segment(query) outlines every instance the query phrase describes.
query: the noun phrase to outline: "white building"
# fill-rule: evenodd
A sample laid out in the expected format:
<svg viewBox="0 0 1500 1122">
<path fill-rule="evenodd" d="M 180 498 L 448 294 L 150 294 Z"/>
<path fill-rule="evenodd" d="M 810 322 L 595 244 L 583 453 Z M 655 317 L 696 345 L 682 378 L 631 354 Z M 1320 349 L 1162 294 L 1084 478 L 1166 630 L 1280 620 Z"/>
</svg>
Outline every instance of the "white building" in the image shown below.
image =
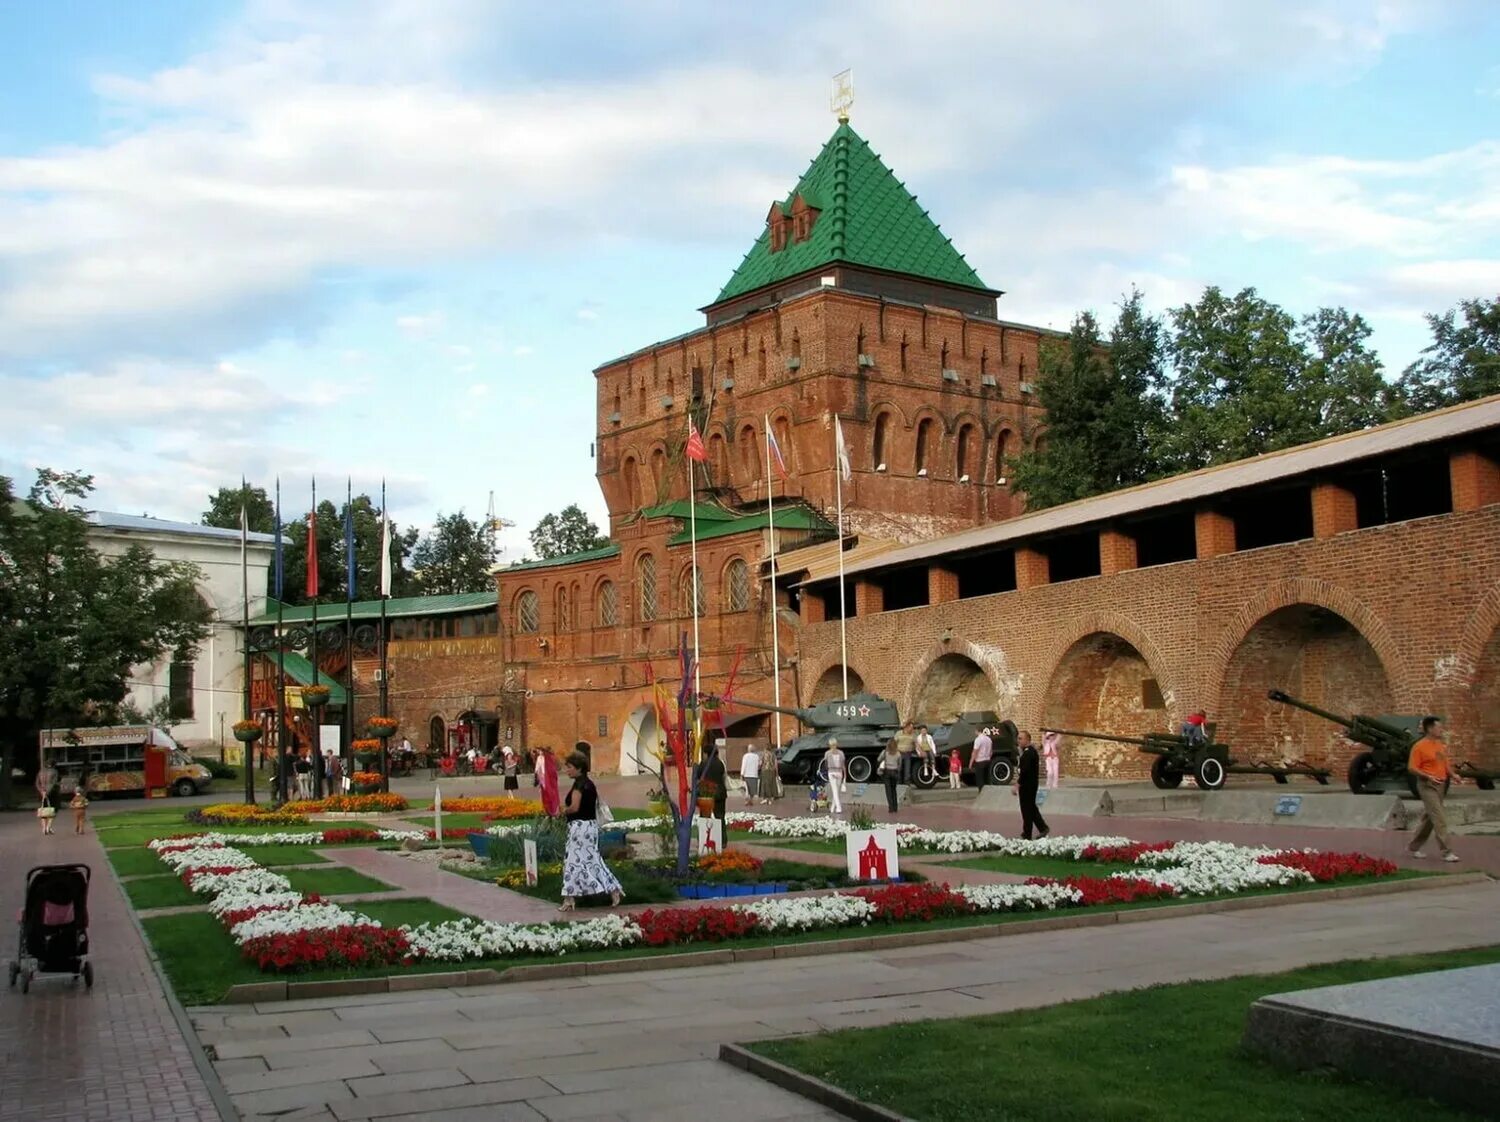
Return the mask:
<svg viewBox="0 0 1500 1122">
<path fill-rule="evenodd" d="M 158 560 L 191 562 L 202 572 L 197 592 L 213 612 L 210 633 L 189 662 L 169 655 L 156 663 L 133 668 L 128 698 L 143 712 L 168 697 L 177 720 L 172 729 L 174 738 L 189 748 L 205 748 L 233 742 L 231 725 L 242 716 L 244 679 L 242 641 L 243 604 L 240 531 L 108 512 L 90 513 L 90 545 L 103 556 L 118 556 L 134 544 L 148 548 Z M 250 533 L 246 559 L 251 619 L 265 611 L 268 571 L 274 559 L 274 534 Z"/>
</svg>

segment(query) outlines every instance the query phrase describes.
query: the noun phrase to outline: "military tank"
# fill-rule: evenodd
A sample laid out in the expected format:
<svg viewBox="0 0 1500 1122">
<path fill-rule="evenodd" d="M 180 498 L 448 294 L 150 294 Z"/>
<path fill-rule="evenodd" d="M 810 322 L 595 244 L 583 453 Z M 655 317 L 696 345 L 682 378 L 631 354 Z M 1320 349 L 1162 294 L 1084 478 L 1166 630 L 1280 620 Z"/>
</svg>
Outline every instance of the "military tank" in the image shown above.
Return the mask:
<svg viewBox="0 0 1500 1122">
<path fill-rule="evenodd" d="M 902 724 L 896 704 L 872 693 L 858 693 L 847 699 L 824 702 L 808 707 L 782 707 L 736 698 L 735 706 L 791 715 L 813 730 L 798 736 L 778 752 L 778 773 L 785 783 L 809 783 L 814 777 L 832 738 L 836 739 L 846 758 L 847 779 L 855 783 L 868 782 L 875 774 L 877 759 L 890 739 L 901 731 Z M 967 773 L 973 741 L 981 727 L 999 728 L 994 740 L 990 781 L 997 784 L 1009 783 L 1014 775 L 1017 758 L 1015 728 L 1009 721 L 1001 721 L 993 712 L 964 713 L 953 723 L 929 727 L 937 749 L 937 767 L 920 766 L 912 779 L 917 786 L 931 789 L 947 772 L 948 752 L 957 747 Z"/>
</svg>

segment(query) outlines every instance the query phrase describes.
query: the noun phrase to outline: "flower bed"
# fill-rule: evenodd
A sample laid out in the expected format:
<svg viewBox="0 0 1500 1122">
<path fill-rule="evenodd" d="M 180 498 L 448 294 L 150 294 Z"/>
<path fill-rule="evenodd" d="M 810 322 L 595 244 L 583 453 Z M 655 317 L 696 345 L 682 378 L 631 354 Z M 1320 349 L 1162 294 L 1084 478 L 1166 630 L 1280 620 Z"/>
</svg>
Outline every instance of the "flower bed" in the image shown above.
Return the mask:
<svg viewBox="0 0 1500 1122">
<path fill-rule="evenodd" d="M 213 897 L 209 906 L 247 958 L 266 971 L 283 973 L 322 969 L 502 958 L 526 955 L 556 956 L 579 951 L 641 946 L 658 947 L 836 928 L 931 921 L 984 914 L 1126 904 L 1394 874 L 1393 864 L 1360 854 L 1250 848 L 1213 841 L 1150 846 L 1114 838 L 1051 838 L 1022 845 L 1021 852 L 1071 857 L 1082 862 L 1131 862 L 1135 869 L 1105 877 L 1034 878 L 1022 885 L 893 884 L 819 896 L 783 897 L 723 906 L 651 909 L 634 916 L 607 915 L 581 922 L 548 924 L 502 924 L 469 919 L 388 929 L 350 909 L 292 891 L 286 878 L 263 868 L 235 845 L 279 844 L 266 838 L 305 838 L 299 834 L 236 838 L 228 834 L 154 840 L 149 846 L 198 894 Z M 737 873 L 756 862 L 730 853 L 709 856 L 707 866 Z M 970 845 L 972 832 L 961 833 L 951 844 Z M 945 835 L 919 831 L 941 842 Z M 383 836 L 407 831 L 372 831 Z"/>
<path fill-rule="evenodd" d="M 304 813 L 284 807 L 274 810 L 266 805 L 226 804 L 215 804 L 187 811 L 184 821 L 199 825 L 295 825 L 305 822 Z"/>
<path fill-rule="evenodd" d="M 299 813 L 307 814 L 320 813 L 374 813 L 403 811 L 409 809 L 409 802 L 401 795 L 386 793 L 335 795 L 319 800 L 300 801 L 295 805 Z"/>
<path fill-rule="evenodd" d="M 443 806 L 444 812 L 463 813 L 481 813 L 495 819 L 539 818 L 544 813 L 541 801 L 507 797 L 495 797 L 473 796 L 444 799 Z M 429 803 L 428 810 L 433 808 Z"/>
</svg>

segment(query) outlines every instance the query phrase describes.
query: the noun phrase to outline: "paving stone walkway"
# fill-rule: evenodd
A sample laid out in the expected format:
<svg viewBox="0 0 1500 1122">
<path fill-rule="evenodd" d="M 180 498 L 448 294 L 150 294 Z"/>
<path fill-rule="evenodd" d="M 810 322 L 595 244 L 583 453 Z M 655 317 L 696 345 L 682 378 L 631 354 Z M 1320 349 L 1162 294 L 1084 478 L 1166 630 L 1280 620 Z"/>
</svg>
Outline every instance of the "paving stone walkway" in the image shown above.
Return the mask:
<svg viewBox="0 0 1500 1122">
<path fill-rule="evenodd" d="M 200 1035 L 217 1049 L 217 1070 L 245 1118 L 306 1122 L 609 1119 L 619 1122 L 665 1122 L 712 1117 L 717 1122 L 834 1118 L 829 1113 L 714 1060 L 720 1042 L 1036 1007 L 1150 984 L 1275 971 L 1353 957 L 1444 950 L 1500 942 L 1500 884 L 1468 884 L 1407 893 L 983 939 L 959 944 L 576 979 L 193 1010 Z"/>
<path fill-rule="evenodd" d="M 94 869 L 90 894 L 91 956 L 97 977 L 92 992 L 63 978 L 39 977 L 25 996 L 18 988 L 0 993 L 0 1120 L 95 1122 L 193 1122 L 220 1118 L 170 1009 L 144 947 L 129 918 L 128 905 L 107 868 L 103 852 L 92 832 L 79 837 L 59 818 L 56 835 L 43 837 L 34 818 L 19 814 L 0 814 L 0 916 L 6 921 L 1 957 L 9 961 L 16 949 L 14 920 L 23 903 L 25 874 L 33 865 L 82 862 Z"/>
</svg>

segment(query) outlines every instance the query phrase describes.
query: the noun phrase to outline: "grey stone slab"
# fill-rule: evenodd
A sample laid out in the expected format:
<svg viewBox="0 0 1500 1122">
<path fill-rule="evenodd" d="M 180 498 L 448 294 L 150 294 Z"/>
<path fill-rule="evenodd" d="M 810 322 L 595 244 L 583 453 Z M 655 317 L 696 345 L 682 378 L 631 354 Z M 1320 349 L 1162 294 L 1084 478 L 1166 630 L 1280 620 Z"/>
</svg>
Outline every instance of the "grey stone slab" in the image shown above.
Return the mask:
<svg viewBox="0 0 1500 1122">
<path fill-rule="evenodd" d="M 342 1079 L 360 1076 L 379 1076 L 379 1071 L 363 1052 L 339 1051 L 327 1056 L 320 1062 L 268 1071 L 226 1075 L 221 1071 L 221 1080 L 232 1095 L 244 1092 L 254 1092 L 314 1083 L 335 1083 Z"/>
<path fill-rule="evenodd" d="M 471 1081 L 455 1067 L 442 1068 L 432 1067 L 395 1074 L 346 1079 L 346 1084 L 360 1099 L 402 1092 L 425 1090 L 466 1084 Z"/>
<path fill-rule="evenodd" d="M 255 1073 L 264 1073 L 269 1069 L 265 1060 L 260 1057 L 243 1058 L 222 1060 L 214 1063 L 213 1068 L 222 1081 L 225 1077 Z"/>
<path fill-rule="evenodd" d="M 370 1033 L 363 1030 L 345 1030 L 337 1032 L 320 1033 L 310 1037 L 282 1037 L 254 1040 L 224 1040 L 215 1045 L 216 1054 L 222 1059 L 228 1059 L 252 1056 L 269 1056 L 273 1054 L 344 1048 L 357 1045 L 372 1045 L 380 1042 Z"/>
<path fill-rule="evenodd" d="M 540 1079 L 529 1077 L 512 1080 L 480 1084 L 468 1084 L 411 1092 L 403 1092 L 363 1099 L 352 1099 L 331 1104 L 335 1115 L 344 1122 L 409 1114 L 432 1113 L 447 1109 L 516 1102 L 531 1101 L 555 1096 L 556 1092 L 549 1084 Z"/>
<path fill-rule="evenodd" d="M 394 1074 L 426 1068 L 447 1067 L 455 1066 L 463 1056 L 445 1041 L 439 1039 L 403 1042 L 398 1044 L 384 1045 L 371 1051 L 372 1062 L 385 1074 Z"/>
<path fill-rule="evenodd" d="M 545 1122 L 544 1116 L 524 1102 L 516 1102 L 470 1107 L 464 1107 L 434 1112 L 430 1111 L 390 1117 L 389 1122 Z"/>
<path fill-rule="evenodd" d="M 689 1062 L 711 1057 L 717 1050 L 716 1043 L 699 1046 L 649 1041 L 632 1043 L 613 1050 L 560 1055 L 545 1053 L 529 1057 L 518 1057 L 512 1049 L 496 1048 L 460 1053 L 459 1069 L 474 1082 L 486 1082 L 532 1075 L 545 1078 L 552 1084 L 554 1074 L 573 1074 L 633 1067 L 638 1065 Z"/>
<path fill-rule="evenodd" d="M 338 1080 L 328 1080 L 323 1082 L 284 1087 L 262 1091 L 254 1091 L 235 1095 L 235 1104 L 243 1113 L 280 1114 L 303 1108 L 335 1105 L 339 1100 L 352 1100 L 353 1094 Z"/>
<path fill-rule="evenodd" d="M 625 1066 L 593 1071 L 568 1071 L 551 1073 L 545 1076 L 546 1080 L 564 1094 L 573 1094 L 643 1086 L 657 1086 L 676 1082 L 681 1084 L 698 1085 L 720 1075 L 720 1064 L 713 1060 L 662 1064 L 643 1064 L 639 1066 Z"/>
</svg>

